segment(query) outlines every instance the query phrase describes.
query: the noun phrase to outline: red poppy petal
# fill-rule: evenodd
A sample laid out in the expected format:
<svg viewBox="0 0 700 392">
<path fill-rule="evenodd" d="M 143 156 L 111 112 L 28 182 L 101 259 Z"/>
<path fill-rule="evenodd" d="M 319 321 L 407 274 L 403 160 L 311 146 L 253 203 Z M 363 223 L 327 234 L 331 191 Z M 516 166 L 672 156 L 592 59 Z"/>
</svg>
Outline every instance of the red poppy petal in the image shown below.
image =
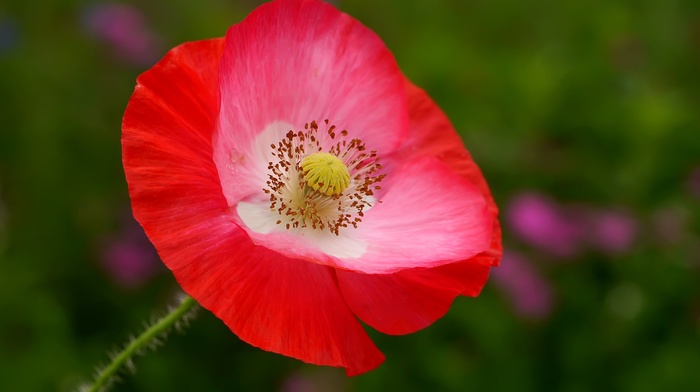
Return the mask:
<svg viewBox="0 0 700 392">
<path fill-rule="evenodd" d="M 382 153 L 391 151 L 399 145 L 407 133 L 408 122 L 403 77 L 391 53 L 378 36 L 359 22 L 323 1 L 274 1 L 261 5 L 243 21 L 229 29 L 221 65 L 221 111 L 218 131 L 215 137 L 215 160 L 219 169 L 224 190 L 231 205 L 248 196 L 255 187 L 246 182 L 265 183 L 268 177 L 255 171 L 265 171 L 270 154 L 269 143 L 260 143 L 268 149 L 261 153 L 255 147 L 256 137 L 274 123 L 279 125 L 282 136 L 290 129 L 303 130 L 304 124 L 316 120 L 320 125 L 325 118 L 338 128 L 348 130 L 350 137 L 361 139 L 369 149 Z"/>
<path fill-rule="evenodd" d="M 223 39 L 216 39 L 183 44 L 173 49 L 157 64 L 138 78 L 137 85 L 124 115 L 122 129 L 123 164 L 131 198 L 134 215 L 141 224 L 167 264 L 169 254 L 186 247 L 173 238 L 179 238 L 181 233 L 191 230 L 193 225 L 201 225 L 211 216 L 218 216 L 227 207 L 221 191 L 216 170 L 211 159 L 211 137 L 217 113 L 217 74 L 219 58 L 223 48 Z"/>
<path fill-rule="evenodd" d="M 410 136 L 405 145 L 410 147 L 400 153 L 401 159 L 413 159 L 417 156 L 432 156 L 436 157 L 480 189 L 486 200 L 493 217 L 493 235 L 490 248 L 484 255 L 490 257 L 493 265 L 498 265 L 502 254 L 501 229 L 498 217 L 498 209 L 484 177 L 468 151 L 464 147 L 461 139 L 444 113 L 425 92 L 406 79 L 405 83 L 410 117 Z"/>
<path fill-rule="evenodd" d="M 345 367 L 349 376 L 360 374 L 376 368 L 384 360 L 384 356 L 371 341 L 359 322 L 345 303 L 338 288 L 337 281 L 332 268 L 288 258 L 263 247 L 256 247 L 249 255 L 239 253 L 240 245 L 227 238 L 217 254 L 206 254 L 196 264 L 192 263 L 180 271 L 183 275 L 206 272 L 204 280 L 214 283 L 207 285 L 191 281 L 183 282 L 183 287 L 229 326 L 232 331 L 243 340 L 262 349 L 290 356 L 313 364 Z"/>
<path fill-rule="evenodd" d="M 212 158 L 211 135 L 217 114 L 216 77 L 224 40 L 211 40 L 184 44 L 170 51 L 162 61 L 140 77 L 123 119 L 123 160 L 135 217 L 141 223 L 163 259 L 185 291 L 220 318 L 243 340 L 261 348 L 297 358 L 311 363 L 346 367 L 349 375 L 359 374 L 377 367 L 385 358 L 371 341 L 341 296 L 333 270 L 314 264 L 286 258 L 262 247 L 255 247 L 243 230 L 236 225 L 224 198 Z"/>
<path fill-rule="evenodd" d="M 464 293 L 478 294 L 488 278 L 490 265 L 474 260 L 470 260 L 428 269 L 411 269 L 392 274 L 380 275 L 370 275 L 349 271 L 337 270 L 339 285 L 347 303 L 355 314 L 366 323 L 381 332 L 394 335 L 407 334 L 425 328 L 444 315 L 448 310 L 455 297 Z"/>
</svg>

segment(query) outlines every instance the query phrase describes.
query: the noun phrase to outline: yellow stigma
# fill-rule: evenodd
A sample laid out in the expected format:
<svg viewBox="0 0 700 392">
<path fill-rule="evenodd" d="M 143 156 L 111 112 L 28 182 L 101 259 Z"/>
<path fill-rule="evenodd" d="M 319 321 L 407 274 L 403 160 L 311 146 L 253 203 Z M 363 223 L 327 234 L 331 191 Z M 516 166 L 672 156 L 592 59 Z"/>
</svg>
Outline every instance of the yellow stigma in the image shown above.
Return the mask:
<svg viewBox="0 0 700 392">
<path fill-rule="evenodd" d="M 350 185 L 350 175 L 347 166 L 335 155 L 323 152 L 318 152 L 305 157 L 301 164 L 302 169 L 307 183 L 312 189 L 328 196 L 339 195 Z"/>
</svg>

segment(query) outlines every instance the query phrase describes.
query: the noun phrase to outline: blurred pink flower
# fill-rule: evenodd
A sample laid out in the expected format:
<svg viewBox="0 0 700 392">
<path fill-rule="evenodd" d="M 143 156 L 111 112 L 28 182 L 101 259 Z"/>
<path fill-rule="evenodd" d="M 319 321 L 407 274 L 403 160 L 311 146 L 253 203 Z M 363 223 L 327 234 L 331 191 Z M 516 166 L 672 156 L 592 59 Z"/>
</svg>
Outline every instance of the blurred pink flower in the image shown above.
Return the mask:
<svg viewBox="0 0 700 392">
<path fill-rule="evenodd" d="M 104 3 L 87 8 L 83 15 L 83 24 L 87 31 L 98 40 L 107 44 L 125 61 L 137 66 L 148 66 L 153 64 L 161 54 L 158 47 L 158 38 L 149 27 L 144 17 L 138 9 L 130 5 L 117 3 Z"/>
<path fill-rule="evenodd" d="M 124 287 L 131 288 L 141 286 L 146 280 L 152 276 L 155 271 L 154 255 L 142 246 L 124 241 L 115 241 L 107 247 L 103 261 L 104 267 L 109 271 L 114 280 Z"/>
<path fill-rule="evenodd" d="M 335 369 L 320 368 L 307 372 L 296 372 L 287 377 L 283 382 L 279 390 L 281 392 L 341 392 L 347 390 L 347 378 Z"/>
<path fill-rule="evenodd" d="M 280 389 L 280 392 L 318 392 L 315 386 L 309 379 L 298 374 L 294 374 L 286 379 Z"/>
<path fill-rule="evenodd" d="M 580 250 L 583 237 L 583 227 L 571 217 L 554 201 L 548 197 L 534 192 L 526 192 L 516 196 L 511 200 L 507 210 L 507 218 L 513 233 L 526 242 L 551 254 L 559 257 L 568 258 L 574 257 Z"/>
<path fill-rule="evenodd" d="M 506 250 L 499 268 L 492 269 L 492 278 L 496 284 L 510 299 L 517 314 L 525 318 L 542 319 L 550 315 L 553 305 L 552 290 L 548 281 L 544 279 L 533 265 L 522 255 Z"/>
<path fill-rule="evenodd" d="M 631 214 L 619 209 L 600 209 L 572 204 L 559 204 L 549 197 L 535 192 L 527 192 L 514 196 L 507 209 L 507 218 L 513 233 L 523 241 L 554 256 L 561 258 L 574 258 L 587 246 L 606 253 L 619 254 L 629 250 L 637 236 L 638 224 Z"/>
<path fill-rule="evenodd" d="M 115 282 L 121 286 L 130 289 L 136 288 L 141 286 L 158 272 L 163 269 L 156 251 L 147 238 L 142 228 L 134 219 L 130 212 L 122 220 L 121 229 L 116 235 L 107 239 L 101 253 L 101 264 Z"/>
<path fill-rule="evenodd" d="M 587 230 L 589 242 L 593 247 L 605 252 L 612 253 L 623 253 L 629 250 L 635 240 L 637 232 L 637 223 L 630 214 L 617 210 L 592 211 L 588 218 L 589 231 Z"/>
</svg>

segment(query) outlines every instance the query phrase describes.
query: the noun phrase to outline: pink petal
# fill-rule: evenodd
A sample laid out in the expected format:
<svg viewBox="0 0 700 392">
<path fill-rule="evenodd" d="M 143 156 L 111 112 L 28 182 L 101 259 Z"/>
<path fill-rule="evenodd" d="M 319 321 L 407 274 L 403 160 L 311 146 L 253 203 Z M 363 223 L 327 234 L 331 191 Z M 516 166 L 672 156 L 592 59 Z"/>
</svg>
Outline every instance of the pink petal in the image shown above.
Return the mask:
<svg viewBox="0 0 700 392">
<path fill-rule="evenodd" d="M 487 280 L 491 263 L 498 262 L 502 250 L 500 228 L 497 218 L 498 210 L 480 171 L 467 152 L 445 116 L 423 91 L 407 82 L 412 125 L 411 141 L 403 152 L 413 156 L 436 156 L 479 187 L 489 203 L 489 209 L 494 217 L 494 231 L 490 249 L 468 260 L 428 269 L 406 269 L 393 274 L 369 275 L 347 271 L 338 270 L 339 283 L 347 302 L 355 314 L 372 327 L 387 334 L 406 334 L 425 328 L 444 315 L 457 295 L 478 296 Z"/>
<path fill-rule="evenodd" d="M 413 85 L 410 81 L 406 80 L 405 85 L 408 101 L 408 107 L 410 118 L 410 133 L 403 149 L 392 155 L 393 159 L 415 159 L 422 156 L 434 156 L 472 184 L 478 187 L 483 194 L 493 218 L 493 233 L 491 245 L 484 255 L 490 257 L 493 265 L 498 265 L 502 254 L 501 233 L 501 227 L 498 218 L 499 211 L 484 177 L 447 117 L 429 96 L 421 89 Z"/>
<path fill-rule="evenodd" d="M 475 296 L 480 292 L 489 275 L 490 261 L 482 262 L 473 259 L 429 269 L 408 269 L 393 274 L 371 275 L 341 270 L 337 271 L 339 285 L 346 301 L 354 313 L 366 323 L 381 332 L 396 335 L 411 333 L 428 326 L 447 313 L 455 297 L 464 293 Z"/>
<path fill-rule="evenodd" d="M 489 250 L 493 235 L 493 217 L 481 191 L 434 158 L 423 157 L 413 161 L 407 161 L 392 170 L 383 183 L 381 201 L 365 212 L 363 220 L 356 229 L 351 227 L 344 230 L 337 236 L 327 232 L 306 232 L 302 234 L 289 231 L 256 232 L 246 229 L 253 242 L 289 257 L 358 272 L 377 274 L 393 273 L 404 269 L 433 267 L 468 259 Z M 248 216 L 264 215 L 267 210 L 266 205 L 245 208 Z"/>
<path fill-rule="evenodd" d="M 341 268 L 368 273 L 390 273 L 409 268 L 437 266 L 467 259 L 487 250 L 492 238 L 493 218 L 480 191 L 434 158 L 423 158 L 410 162 L 406 162 L 400 167 L 395 168 L 385 180 L 387 190 L 380 202 L 367 212 L 355 235 L 367 244 L 367 249 L 362 256 L 356 259 L 340 259 Z"/>
<path fill-rule="evenodd" d="M 226 46 L 221 65 L 221 111 L 218 130 L 215 136 L 215 160 L 220 173 L 223 188 L 230 205 L 249 196 L 248 192 L 259 191 L 244 184 L 257 176 L 256 168 L 266 169 L 267 160 L 259 161 L 256 152 L 250 150 L 257 135 L 273 123 L 282 123 L 301 131 L 305 123 L 328 119 L 340 129 L 347 129 L 352 137 L 362 139 L 370 150 L 377 150 L 382 154 L 393 150 L 405 136 L 407 129 L 406 106 L 402 76 L 391 53 L 374 33 L 355 20 L 322 1 L 276 1 L 264 4 L 251 13 L 244 21 L 230 28 L 226 37 Z"/>
</svg>

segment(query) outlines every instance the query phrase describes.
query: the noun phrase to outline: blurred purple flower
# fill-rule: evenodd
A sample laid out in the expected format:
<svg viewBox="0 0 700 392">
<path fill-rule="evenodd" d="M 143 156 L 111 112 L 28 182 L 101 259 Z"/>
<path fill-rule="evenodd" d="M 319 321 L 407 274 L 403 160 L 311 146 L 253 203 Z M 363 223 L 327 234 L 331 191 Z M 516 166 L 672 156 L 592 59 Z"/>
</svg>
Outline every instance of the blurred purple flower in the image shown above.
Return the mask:
<svg viewBox="0 0 700 392">
<path fill-rule="evenodd" d="M 560 205 L 547 196 L 533 192 L 526 192 L 515 196 L 511 201 L 507 210 L 507 218 L 513 233 L 525 242 L 556 257 L 563 258 L 572 258 L 578 255 L 586 245 L 604 252 L 618 254 L 628 251 L 636 238 L 638 229 L 636 220 L 628 213 L 621 210 L 611 209 L 601 210 L 579 205 Z"/>
<path fill-rule="evenodd" d="M 606 211 L 594 211 L 589 216 L 589 230 L 587 230 L 589 242 L 592 246 L 602 251 L 610 253 L 624 253 L 630 249 L 636 237 L 637 231 L 637 223 L 631 215 L 625 212 L 617 210 L 608 210 Z"/>
<path fill-rule="evenodd" d="M 318 392 L 318 391 L 314 384 L 308 379 L 298 374 L 296 374 L 287 378 L 284 382 L 280 390 L 282 392 Z"/>
<path fill-rule="evenodd" d="M 152 32 L 143 16 L 137 8 L 126 4 L 112 3 L 104 3 L 87 8 L 83 14 L 83 25 L 87 32 L 99 41 L 106 43 L 125 61 L 138 66 L 150 66 L 156 61 L 160 54 L 157 36 Z"/>
<path fill-rule="evenodd" d="M 532 264 L 524 256 L 505 250 L 500 267 L 492 269 L 492 278 L 497 286 L 502 289 L 510 299 L 517 314 L 525 318 L 542 319 L 548 316 L 551 312 L 553 305 L 552 290 L 548 281 L 543 278 Z"/>
<path fill-rule="evenodd" d="M 142 246 L 123 241 L 124 242 L 116 241 L 108 246 L 103 261 L 105 267 L 119 284 L 128 288 L 133 288 L 142 285 L 147 279 L 151 277 L 156 270 L 153 265 L 154 255 Z"/>
<path fill-rule="evenodd" d="M 527 192 L 518 195 L 511 200 L 507 210 L 507 219 L 514 233 L 524 241 L 553 255 L 565 258 L 572 258 L 580 251 L 583 233 L 583 229 L 581 225 L 565 213 L 561 207 L 548 197 L 534 192 Z"/>
<path fill-rule="evenodd" d="M 345 377 L 335 369 L 324 369 L 322 370 L 316 370 L 310 373 L 304 373 L 298 372 L 293 374 L 286 378 L 280 388 L 280 392 L 340 392 L 347 389 Z"/>
<path fill-rule="evenodd" d="M 149 241 L 140 225 L 134 219 L 129 210 L 122 220 L 121 229 L 117 234 L 106 241 L 101 253 L 101 262 L 103 267 L 117 284 L 129 289 L 138 288 L 163 268 L 156 251 Z"/>
<path fill-rule="evenodd" d="M 0 15 L 0 54 L 8 52 L 15 48 L 19 40 L 19 30 L 17 25 L 15 21 L 4 15 Z"/>
</svg>

